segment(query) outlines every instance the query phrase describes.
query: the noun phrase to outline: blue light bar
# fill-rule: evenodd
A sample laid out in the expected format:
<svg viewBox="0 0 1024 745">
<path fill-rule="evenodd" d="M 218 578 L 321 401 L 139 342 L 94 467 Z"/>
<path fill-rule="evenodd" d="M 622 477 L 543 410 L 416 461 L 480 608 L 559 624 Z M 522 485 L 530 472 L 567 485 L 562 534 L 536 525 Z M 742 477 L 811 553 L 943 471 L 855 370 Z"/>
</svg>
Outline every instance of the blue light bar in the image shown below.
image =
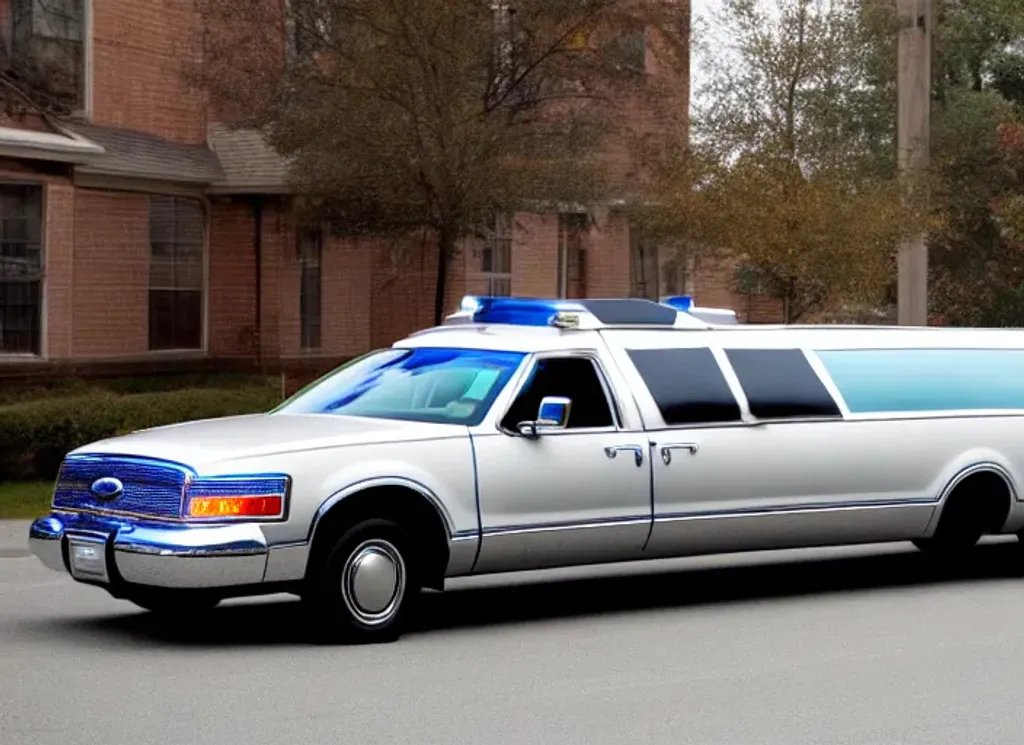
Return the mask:
<svg viewBox="0 0 1024 745">
<path fill-rule="evenodd" d="M 460 306 L 460 312 L 470 315 L 474 323 L 506 324 L 525 326 L 573 326 L 571 318 L 559 319 L 560 314 L 584 313 L 587 309 L 578 303 L 562 300 L 549 300 L 533 298 L 489 297 L 465 296 Z"/>
<path fill-rule="evenodd" d="M 678 295 L 676 296 L 669 296 L 662 298 L 661 303 L 682 312 L 688 312 L 693 306 L 693 298 L 687 295 Z"/>
</svg>

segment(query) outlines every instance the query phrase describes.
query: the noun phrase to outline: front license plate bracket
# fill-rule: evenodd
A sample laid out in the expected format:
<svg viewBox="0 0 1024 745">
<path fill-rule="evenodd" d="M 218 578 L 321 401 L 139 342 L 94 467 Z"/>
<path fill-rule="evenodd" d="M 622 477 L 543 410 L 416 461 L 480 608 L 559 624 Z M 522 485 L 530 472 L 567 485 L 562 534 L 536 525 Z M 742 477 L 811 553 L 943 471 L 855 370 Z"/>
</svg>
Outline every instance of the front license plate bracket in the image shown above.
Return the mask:
<svg viewBox="0 0 1024 745">
<path fill-rule="evenodd" d="M 109 578 L 107 563 L 107 555 L 105 541 L 97 538 L 69 537 L 68 542 L 68 557 L 71 575 L 74 579 L 83 581 L 109 583 Z"/>
</svg>

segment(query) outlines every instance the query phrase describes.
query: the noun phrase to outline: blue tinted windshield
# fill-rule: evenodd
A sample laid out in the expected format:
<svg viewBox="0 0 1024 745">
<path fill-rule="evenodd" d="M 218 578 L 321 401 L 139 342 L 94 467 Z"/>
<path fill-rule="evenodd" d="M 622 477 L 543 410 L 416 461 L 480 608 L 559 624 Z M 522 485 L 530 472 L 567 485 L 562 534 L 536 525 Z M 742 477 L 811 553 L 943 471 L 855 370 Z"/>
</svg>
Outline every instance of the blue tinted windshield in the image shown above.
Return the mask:
<svg viewBox="0 0 1024 745">
<path fill-rule="evenodd" d="M 481 421 L 524 357 L 521 353 L 485 350 L 422 347 L 411 349 L 388 349 L 374 353 L 350 363 L 301 391 L 277 408 L 274 413 L 295 414 L 333 414 L 474 426 Z"/>
</svg>

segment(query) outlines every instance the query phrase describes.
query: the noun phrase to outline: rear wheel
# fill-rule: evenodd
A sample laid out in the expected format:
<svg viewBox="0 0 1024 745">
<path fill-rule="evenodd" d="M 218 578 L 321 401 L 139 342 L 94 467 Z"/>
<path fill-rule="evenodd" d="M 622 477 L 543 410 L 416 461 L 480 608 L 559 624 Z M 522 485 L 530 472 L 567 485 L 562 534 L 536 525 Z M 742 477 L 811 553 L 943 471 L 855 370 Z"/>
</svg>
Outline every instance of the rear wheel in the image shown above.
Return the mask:
<svg viewBox="0 0 1024 745">
<path fill-rule="evenodd" d="M 413 540 L 399 525 L 388 520 L 370 519 L 361 522 L 344 532 L 328 551 L 321 566 L 313 567 L 305 599 L 314 621 L 318 637 L 326 642 L 375 643 L 396 641 L 402 633 L 411 602 L 420 590 Z"/>
</svg>

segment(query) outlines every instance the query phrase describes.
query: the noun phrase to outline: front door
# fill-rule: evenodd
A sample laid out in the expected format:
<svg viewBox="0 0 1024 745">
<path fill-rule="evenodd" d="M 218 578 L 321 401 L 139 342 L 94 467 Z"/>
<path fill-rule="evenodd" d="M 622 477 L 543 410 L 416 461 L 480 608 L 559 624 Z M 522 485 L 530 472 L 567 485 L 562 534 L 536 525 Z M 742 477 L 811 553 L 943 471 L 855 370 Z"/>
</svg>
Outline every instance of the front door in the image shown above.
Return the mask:
<svg viewBox="0 0 1024 745">
<path fill-rule="evenodd" d="M 648 437 L 641 431 L 624 431 L 609 383 L 595 356 L 562 354 L 539 357 L 501 421 L 501 432 L 473 436 L 477 467 L 482 533 L 481 549 L 475 572 L 490 572 L 586 564 L 633 559 L 641 555 L 651 526 L 651 475 Z M 566 428 L 545 431 L 535 440 L 518 435 L 517 424 L 535 420 L 541 400 L 548 396 L 566 397 L 572 401 Z"/>
</svg>

